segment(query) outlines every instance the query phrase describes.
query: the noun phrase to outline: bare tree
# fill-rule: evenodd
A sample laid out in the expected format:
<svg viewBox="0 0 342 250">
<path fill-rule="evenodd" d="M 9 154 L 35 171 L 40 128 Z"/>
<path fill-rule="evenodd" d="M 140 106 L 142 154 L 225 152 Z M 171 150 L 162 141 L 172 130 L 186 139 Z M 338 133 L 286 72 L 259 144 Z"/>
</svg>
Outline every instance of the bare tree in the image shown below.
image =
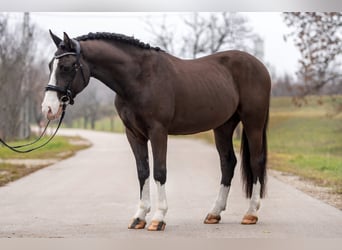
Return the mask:
<svg viewBox="0 0 342 250">
<path fill-rule="evenodd" d="M 193 13 L 188 17 L 183 19 L 184 24 L 182 30 L 176 30 L 176 28 L 167 23 L 167 16 L 163 16 L 163 22 L 158 25 L 149 21 L 147 22 L 149 26 L 149 30 L 155 39 L 155 43 L 162 48 L 175 55 L 188 58 L 196 58 L 202 55 L 210 54 L 227 49 L 238 49 L 248 51 L 255 54 L 259 57 L 263 57 L 263 40 L 256 34 L 252 30 L 248 25 L 248 20 L 238 13 L 233 13 L 221 12 L 219 13 Z"/>
<path fill-rule="evenodd" d="M 68 109 L 65 121 L 71 127 L 73 121 L 82 119 L 84 124 L 78 124 L 77 127 L 88 128 L 89 124 L 91 129 L 94 129 L 96 121 L 104 117 L 112 117 L 115 115 L 114 102 L 114 98 L 115 94 L 109 89 L 97 80 L 93 78 L 91 78 L 90 82 L 86 89 L 76 97 L 77 99 L 73 107 Z"/>
<path fill-rule="evenodd" d="M 280 77 L 273 78 L 272 91 L 272 96 L 293 96 L 293 93 L 295 84 L 292 78 L 289 74 L 286 73 L 284 76 Z"/>
<path fill-rule="evenodd" d="M 317 94 L 322 88 L 328 84 L 334 83 L 336 84 L 342 76 L 340 68 L 341 64 L 342 44 L 342 13 L 338 12 L 288 12 L 283 14 L 285 22 L 292 30 L 292 32 L 286 35 L 285 39 L 292 37 L 295 45 L 299 50 L 301 57 L 299 60 L 299 69 L 297 73 L 299 78 L 303 84 L 302 90 L 300 94 L 303 97 L 309 94 Z"/>
<path fill-rule="evenodd" d="M 147 19 L 147 23 L 149 27 L 149 32 L 152 33 L 155 38 L 155 42 L 162 48 L 167 51 L 173 54 L 175 53 L 174 44 L 174 35 L 173 28 L 168 25 L 167 22 L 167 16 L 163 14 L 163 19 L 161 23 L 158 25 L 153 24 L 150 19 Z"/>
<path fill-rule="evenodd" d="M 8 24 L 8 16 L 0 16 L 0 136 L 5 139 L 13 139 L 20 135 L 21 128 L 27 128 L 31 119 L 29 116 L 35 105 L 34 100 L 37 95 L 36 88 L 41 85 L 40 79 L 44 73 L 35 59 L 37 55 L 35 48 L 36 41 L 34 33 L 36 28 L 29 23 L 29 15 L 25 12 L 23 22 L 18 24 L 14 28 Z M 21 133 L 23 137 L 29 135 Z M 22 107 L 29 107 L 24 109 Z"/>
<path fill-rule="evenodd" d="M 24 66 L 23 61 L 26 56 L 25 52 L 20 49 L 21 42 L 17 42 L 20 40 L 16 37 L 14 32 L 10 34 L 7 18 L 3 15 L 0 20 L 0 58 L 0 94 L 1 92 L 0 106 L 1 110 L 0 115 L 0 135 L 4 138 L 12 138 L 17 134 L 20 124 L 20 120 L 19 118 L 21 107 L 19 103 L 23 104 L 23 97 L 22 92 L 23 86 L 21 85 L 23 77 L 23 72 Z"/>
</svg>

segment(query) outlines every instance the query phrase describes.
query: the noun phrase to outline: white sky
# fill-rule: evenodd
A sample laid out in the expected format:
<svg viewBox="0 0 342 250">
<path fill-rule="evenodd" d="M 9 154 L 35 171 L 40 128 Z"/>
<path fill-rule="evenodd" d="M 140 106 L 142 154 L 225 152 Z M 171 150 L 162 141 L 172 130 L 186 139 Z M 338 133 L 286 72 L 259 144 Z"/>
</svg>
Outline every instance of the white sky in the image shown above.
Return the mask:
<svg viewBox="0 0 342 250">
<path fill-rule="evenodd" d="M 290 39 L 286 42 L 284 41 L 283 36 L 288 33 L 290 29 L 286 26 L 280 12 L 268 12 L 264 13 L 258 12 L 248 12 L 243 14 L 247 16 L 256 33 L 258 33 L 264 40 L 265 57 L 265 61 L 274 67 L 278 75 L 282 75 L 286 72 L 294 76 L 298 66 L 298 60 L 300 56 L 299 52 Z"/>
<path fill-rule="evenodd" d="M 180 15 L 188 15 L 187 11 L 178 13 L 174 12 L 152 12 L 148 13 L 144 12 L 114 12 L 110 13 L 106 12 L 91 13 L 81 12 L 51 12 L 53 13 L 45 12 L 41 13 L 31 13 L 31 20 L 48 33 L 48 28 L 61 37 L 64 31 L 72 37 L 74 37 L 92 32 L 102 31 L 120 33 L 131 36 L 132 35 L 142 41 L 153 45 L 152 35 L 148 31 L 148 27 L 145 21 L 147 15 L 156 22 L 161 22 L 164 15 L 180 30 L 182 25 L 181 19 L 176 18 Z M 265 63 L 272 66 L 272 70 L 278 75 L 282 75 L 286 72 L 294 75 L 296 70 L 299 53 L 290 41 L 284 43 L 283 35 L 288 32 L 288 28 L 284 23 L 280 12 L 243 12 L 242 14 L 248 18 L 255 32 L 259 34 L 264 40 Z"/>
</svg>

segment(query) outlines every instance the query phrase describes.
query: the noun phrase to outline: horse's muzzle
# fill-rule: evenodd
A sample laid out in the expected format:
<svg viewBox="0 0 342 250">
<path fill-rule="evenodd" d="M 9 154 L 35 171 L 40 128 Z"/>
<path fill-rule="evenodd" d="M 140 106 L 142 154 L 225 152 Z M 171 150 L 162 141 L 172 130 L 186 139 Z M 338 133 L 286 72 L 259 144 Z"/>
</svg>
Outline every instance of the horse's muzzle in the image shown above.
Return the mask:
<svg viewBox="0 0 342 250">
<path fill-rule="evenodd" d="M 47 119 L 50 120 L 54 120 L 58 118 L 59 118 L 62 113 L 63 110 L 62 105 L 60 105 L 57 113 L 55 114 L 54 115 L 49 107 L 49 111 L 47 113 Z"/>
</svg>

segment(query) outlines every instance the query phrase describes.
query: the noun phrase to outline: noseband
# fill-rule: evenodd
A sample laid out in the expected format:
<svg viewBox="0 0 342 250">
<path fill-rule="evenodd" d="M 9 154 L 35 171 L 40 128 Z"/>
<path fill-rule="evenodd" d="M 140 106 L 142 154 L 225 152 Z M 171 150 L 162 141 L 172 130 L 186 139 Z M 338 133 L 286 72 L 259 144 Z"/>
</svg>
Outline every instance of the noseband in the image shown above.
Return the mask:
<svg viewBox="0 0 342 250">
<path fill-rule="evenodd" d="M 73 105 L 74 103 L 73 93 L 71 87 L 72 83 L 75 80 L 77 72 L 80 70 L 83 80 L 84 84 L 86 83 L 85 76 L 84 77 L 83 67 L 81 63 L 80 62 L 80 58 L 81 50 L 80 43 L 76 40 L 72 40 L 72 42 L 76 45 L 75 52 L 66 52 L 62 54 L 54 56 L 54 59 L 59 59 L 65 56 L 72 55 L 76 56 L 76 60 L 75 67 L 76 73 L 74 78 L 73 81 L 69 82 L 68 82 L 66 86 L 62 87 L 60 86 L 50 85 L 48 84 L 45 88 L 46 91 L 54 91 L 59 93 L 63 96 L 60 99 L 61 103 L 64 104 L 68 105 L 69 104 Z"/>
</svg>

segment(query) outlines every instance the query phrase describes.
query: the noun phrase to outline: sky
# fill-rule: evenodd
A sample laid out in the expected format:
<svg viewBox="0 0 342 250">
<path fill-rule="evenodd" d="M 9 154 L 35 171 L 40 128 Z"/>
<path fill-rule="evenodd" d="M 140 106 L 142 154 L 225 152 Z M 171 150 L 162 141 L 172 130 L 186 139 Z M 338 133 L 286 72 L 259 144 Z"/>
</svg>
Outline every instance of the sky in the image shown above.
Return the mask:
<svg viewBox="0 0 342 250">
<path fill-rule="evenodd" d="M 256 12 L 242 13 L 247 16 L 250 22 L 254 29 L 264 40 L 265 57 L 265 61 L 275 67 L 276 74 L 280 76 L 286 73 L 288 73 L 293 76 L 294 76 L 298 66 L 298 61 L 300 54 L 298 50 L 289 38 L 286 43 L 283 37 L 290 32 L 290 28 L 286 26 L 280 12 L 265 12 L 267 13 Z"/>
<path fill-rule="evenodd" d="M 37 25 L 48 34 L 49 28 L 56 34 L 61 37 L 63 32 L 67 32 L 71 37 L 74 37 L 92 32 L 102 31 L 120 33 L 130 36 L 132 35 L 142 41 L 153 45 L 153 36 L 148 30 L 148 26 L 145 21 L 149 19 L 154 22 L 161 22 L 166 14 L 169 23 L 176 27 L 177 32 L 181 32 L 183 25 L 182 20 L 179 16 L 191 15 L 189 12 L 114 12 L 55 12 L 33 12 L 30 16 L 31 21 Z M 284 23 L 280 12 L 242 12 L 241 14 L 248 18 L 251 28 L 264 39 L 264 63 L 271 66 L 270 71 L 277 76 L 281 76 L 286 73 L 294 75 L 296 70 L 299 53 L 290 40 L 285 42 L 283 38 L 284 34 L 288 33 L 289 29 Z M 20 14 L 16 17 L 20 19 Z"/>
</svg>

